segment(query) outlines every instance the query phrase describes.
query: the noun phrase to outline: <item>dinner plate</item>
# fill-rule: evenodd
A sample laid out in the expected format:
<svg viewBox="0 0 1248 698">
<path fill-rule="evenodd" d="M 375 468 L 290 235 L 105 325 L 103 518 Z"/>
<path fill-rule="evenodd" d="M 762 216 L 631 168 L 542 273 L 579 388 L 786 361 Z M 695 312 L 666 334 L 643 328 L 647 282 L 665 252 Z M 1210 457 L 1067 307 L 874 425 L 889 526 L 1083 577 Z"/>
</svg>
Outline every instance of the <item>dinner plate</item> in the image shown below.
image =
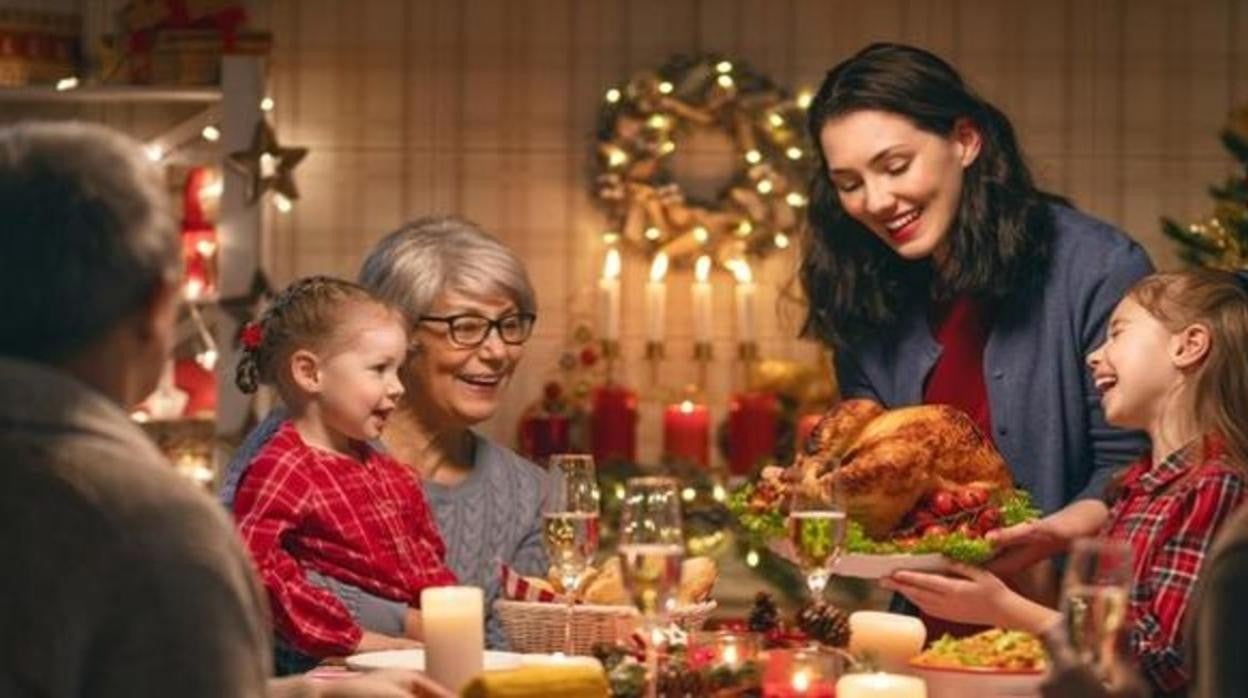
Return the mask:
<svg viewBox="0 0 1248 698">
<path fill-rule="evenodd" d="M 887 576 L 895 572 L 904 570 L 932 572 L 943 571 L 950 568 L 950 561 L 939 553 L 870 555 L 857 553 L 846 553 L 839 558 L 832 568 L 832 573 L 836 575 L 875 579 Z"/>
<path fill-rule="evenodd" d="M 386 669 L 397 669 L 423 671 L 425 667 L 425 653 L 423 649 L 414 649 L 377 651 L 358 654 L 347 657 L 345 661 L 349 668 L 359 671 L 366 671 Z M 524 655 L 508 652 L 488 650 L 484 652 L 483 667 L 486 671 L 514 668 L 522 664 Z"/>
</svg>

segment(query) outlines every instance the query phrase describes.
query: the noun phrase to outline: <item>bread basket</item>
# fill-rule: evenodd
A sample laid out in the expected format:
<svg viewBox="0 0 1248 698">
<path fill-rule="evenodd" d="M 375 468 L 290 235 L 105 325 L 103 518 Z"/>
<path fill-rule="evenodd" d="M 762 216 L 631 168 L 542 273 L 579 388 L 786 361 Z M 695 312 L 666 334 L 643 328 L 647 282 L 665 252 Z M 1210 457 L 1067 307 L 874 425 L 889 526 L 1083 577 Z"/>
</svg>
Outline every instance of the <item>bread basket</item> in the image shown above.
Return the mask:
<svg viewBox="0 0 1248 698">
<path fill-rule="evenodd" d="M 501 600 L 494 602 L 494 608 L 506 632 L 512 651 L 524 653 L 549 653 L 565 651 L 565 621 L 568 617 L 567 608 L 563 603 Z M 594 645 L 602 642 L 611 643 L 627 637 L 638 629 L 641 618 L 639 612 L 631 606 L 579 604 L 572 607 L 571 620 L 573 654 L 589 654 Z M 717 606 L 714 600 L 677 607 L 669 615 L 669 620 L 687 632 L 699 630 Z"/>
</svg>

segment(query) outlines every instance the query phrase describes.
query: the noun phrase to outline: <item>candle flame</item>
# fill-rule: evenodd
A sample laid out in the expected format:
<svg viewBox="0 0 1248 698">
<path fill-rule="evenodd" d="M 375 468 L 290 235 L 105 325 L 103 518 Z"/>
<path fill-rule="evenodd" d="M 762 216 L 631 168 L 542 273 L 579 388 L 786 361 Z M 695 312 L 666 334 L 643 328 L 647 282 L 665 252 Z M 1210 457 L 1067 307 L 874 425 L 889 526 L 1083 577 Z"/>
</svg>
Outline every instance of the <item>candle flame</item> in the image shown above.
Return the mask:
<svg viewBox="0 0 1248 698">
<path fill-rule="evenodd" d="M 748 284 L 753 282 L 753 276 L 749 264 L 744 259 L 734 261 L 731 268 L 738 284 Z"/>
<path fill-rule="evenodd" d="M 711 258 L 707 255 L 702 255 L 697 260 L 695 264 L 695 279 L 700 283 L 708 282 L 711 268 Z"/>
<path fill-rule="evenodd" d="M 650 280 L 657 283 L 663 281 L 667 272 L 669 265 L 669 260 L 668 255 L 664 252 L 659 252 L 655 257 L 650 270 Z"/>
<path fill-rule="evenodd" d="M 679 408 L 682 413 L 688 414 L 693 412 L 694 408 L 694 403 L 689 400 L 683 400 L 680 405 Z"/>
<path fill-rule="evenodd" d="M 614 248 L 608 250 L 605 258 L 602 275 L 602 279 L 615 279 L 619 278 L 621 270 L 621 260 L 619 251 Z"/>
<path fill-rule="evenodd" d="M 794 690 L 801 692 L 806 692 L 810 686 L 810 677 L 807 671 L 802 669 L 794 673 L 791 684 Z"/>
<path fill-rule="evenodd" d="M 730 645 L 725 647 L 722 654 L 723 663 L 734 667 L 739 661 L 739 657 L 737 647 Z"/>
</svg>

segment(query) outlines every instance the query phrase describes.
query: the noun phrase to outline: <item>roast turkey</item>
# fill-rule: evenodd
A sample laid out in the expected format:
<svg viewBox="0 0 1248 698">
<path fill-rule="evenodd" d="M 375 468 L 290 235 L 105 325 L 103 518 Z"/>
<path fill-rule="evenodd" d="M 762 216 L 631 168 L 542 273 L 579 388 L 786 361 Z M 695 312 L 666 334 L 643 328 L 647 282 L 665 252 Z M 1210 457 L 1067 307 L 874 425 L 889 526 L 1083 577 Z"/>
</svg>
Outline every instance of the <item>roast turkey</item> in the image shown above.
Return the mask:
<svg viewBox="0 0 1248 698">
<path fill-rule="evenodd" d="M 843 504 L 851 517 L 860 523 L 871 537 L 885 538 L 924 497 L 935 490 L 971 485 L 994 491 L 1010 488 L 1013 481 L 1004 460 L 972 420 L 958 409 L 944 405 L 924 405 L 887 410 L 873 400 L 853 399 L 841 402 L 822 419 L 785 477 L 792 485 L 815 490 Z"/>
</svg>

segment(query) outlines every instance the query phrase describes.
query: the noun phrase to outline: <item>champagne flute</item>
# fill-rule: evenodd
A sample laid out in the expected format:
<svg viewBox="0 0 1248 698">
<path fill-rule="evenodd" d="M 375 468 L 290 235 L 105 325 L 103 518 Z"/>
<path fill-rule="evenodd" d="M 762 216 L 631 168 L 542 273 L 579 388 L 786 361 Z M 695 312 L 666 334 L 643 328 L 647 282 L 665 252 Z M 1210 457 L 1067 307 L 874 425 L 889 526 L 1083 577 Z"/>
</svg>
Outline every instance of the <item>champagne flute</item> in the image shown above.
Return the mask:
<svg viewBox="0 0 1248 698">
<path fill-rule="evenodd" d="M 619 554 L 625 587 L 642 615 L 647 641 L 647 695 L 654 696 L 657 691 L 657 656 L 655 642 L 663 616 L 674 608 L 679 590 L 684 549 L 679 486 L 674 479 L 663 477 L 640 477 L 627 480 L 621 516 Z"/>
<path fill-rule="evenodd" d="M 572 613 L 575 597 L 597 551 L 599 538 L 599 507 L 600 495 L 592 456 L 584 454 L 555 454 L 550 457 L 542 505 L 543 529 L 543 542 L 551 563 L 563 587 L 566 601 L 565 630 L 565 653 L 573 655 Z"/>
<path fill-rule="evenodd" d="M 1125 620 L 1133 574 L 1133 557 L 1130 545 L 1124 541 L 1101 538 L 1075 540 L 1069 555 L 1065 572 L 1061 605 L 1064 623 L 1071 646 L 1081 661 L 1106 675 L 1115 656 L 1120 631 Z"/>
<path fill-rule="evenodd" d="M 799 566 L 803 573 L 813 601 L 820 599 L 828 583 L 832 570 L 842 551 L 847 527 L 847 516 L 834 492 L 816 491 L 799 486 L 792 495 L 788 520 L 788 536 Z"/>
</svg>

